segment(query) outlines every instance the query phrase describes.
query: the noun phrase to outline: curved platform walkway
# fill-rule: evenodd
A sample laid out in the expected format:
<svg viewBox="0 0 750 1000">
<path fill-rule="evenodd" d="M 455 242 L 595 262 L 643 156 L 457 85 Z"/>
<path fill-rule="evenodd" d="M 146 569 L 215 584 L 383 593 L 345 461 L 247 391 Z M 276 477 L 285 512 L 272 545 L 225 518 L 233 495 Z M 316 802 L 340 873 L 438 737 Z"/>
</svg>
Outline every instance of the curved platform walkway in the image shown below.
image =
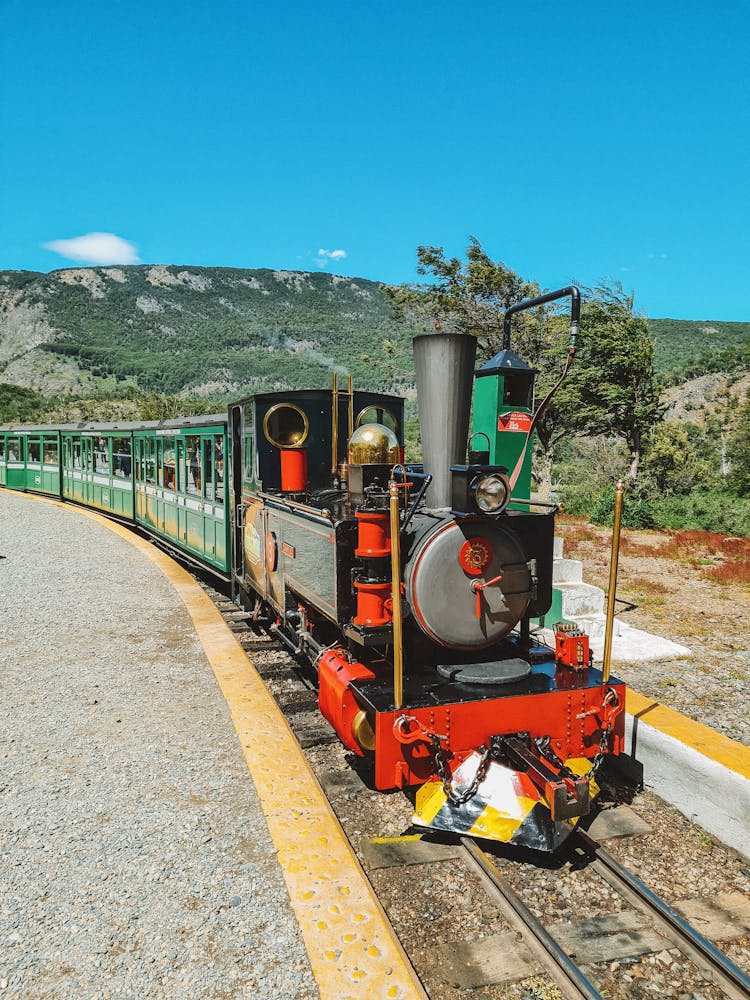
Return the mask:
<svg viewBox="0 0 750 1000">
<path fill-rule="evenodd" d="M 324 998 L 407 998 L 424 996 L 290 731 L 216 609 L 186 573 L 146 541 L 96 515 L 57 503 L 0 491 L 0 996 L 72 998 Z"/>
</svg>

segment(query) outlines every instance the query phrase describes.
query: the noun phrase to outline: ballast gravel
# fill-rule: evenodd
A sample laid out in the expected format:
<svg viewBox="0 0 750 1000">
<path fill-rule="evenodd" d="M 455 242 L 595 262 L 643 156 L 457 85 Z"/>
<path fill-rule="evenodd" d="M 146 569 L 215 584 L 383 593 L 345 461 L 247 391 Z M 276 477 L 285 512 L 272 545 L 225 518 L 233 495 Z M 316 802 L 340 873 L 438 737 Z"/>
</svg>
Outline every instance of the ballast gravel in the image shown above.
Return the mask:
<svg viewBox="0 0 750 1000">
<path fill-rule="evenodd" d="M 170 998 L 314 998 L 318 994 L 270 837 L 226 706 L 181 602 L 160 571 L 127 543 L 79 512 L 0 491 L 0 998 Z"/>
</svg>

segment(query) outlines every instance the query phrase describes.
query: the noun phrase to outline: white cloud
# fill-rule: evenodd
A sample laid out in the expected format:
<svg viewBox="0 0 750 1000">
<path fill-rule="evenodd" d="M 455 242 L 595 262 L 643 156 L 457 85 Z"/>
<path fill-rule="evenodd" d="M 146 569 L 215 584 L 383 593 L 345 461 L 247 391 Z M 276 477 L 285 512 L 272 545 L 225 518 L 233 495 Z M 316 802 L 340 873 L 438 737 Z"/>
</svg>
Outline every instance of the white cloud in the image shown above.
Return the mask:
<svg viewBox="0 0 750 1000">
<path fill-rule="evenodd" d="M 324 268 L 326 267 L 329 261 L 339 261 L 345 259 L 347 256 L 347 252 L 342 249 L 328 250 L 322 248 L 318 250 L 317 257 L 317 263 L 319 267 Z"/>
<path fill-rule="evenodd" d="M 648 254 L 648 259 L 655 260 L 664 260 L 668 259 L 668 254 L 664 252 L 655 253 L 653 252 Z"/>
<path fill-rule="evenodd" d="M 94 232 L 73 238 L 56 240 L 43 244 L 44 249 L 50 250 L 69 260 L 85 264 L 106 266 L 134 264 L 139 262 L 136 246 L 128 241 L 111 233 L 102 233 Z"/>
</svg>

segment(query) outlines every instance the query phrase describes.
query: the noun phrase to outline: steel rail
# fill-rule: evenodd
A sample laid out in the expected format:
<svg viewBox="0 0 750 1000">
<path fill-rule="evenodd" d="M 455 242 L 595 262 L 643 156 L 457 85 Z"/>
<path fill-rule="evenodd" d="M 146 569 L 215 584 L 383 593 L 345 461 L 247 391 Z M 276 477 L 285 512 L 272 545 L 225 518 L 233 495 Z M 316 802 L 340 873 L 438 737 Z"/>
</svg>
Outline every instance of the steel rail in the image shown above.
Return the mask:
<svg viewBox="0 0 750 1000">
<path fill-rule="evenodd" d="M 666 903 L 652 892 L 643 882 L 621 865 L 618 860 L 586 834 L 581 831 L 576 834 L 585 852 L 594 856 L 596 860 L 593 866 L 603 878 L 629 902 L 652 920 L 659 930 L 679 948 L 701 971 L 706 977 L 734 1000 L 746 1000 L 750 995 L 750 978 L 715 946 Z"/>
<path fill-rule="evenodd" d="M 588 1000 L 602 1000 L 602 995 L 583 973 L 504 879 L 496 867 L 472 839 L 468 837 L 461 837 L 460 841 L 473 864 L 507 904 L 505 915 L 518 930 L 525 931 L 532 937 L 527 943 L 566 996 Z"/>
</svg>

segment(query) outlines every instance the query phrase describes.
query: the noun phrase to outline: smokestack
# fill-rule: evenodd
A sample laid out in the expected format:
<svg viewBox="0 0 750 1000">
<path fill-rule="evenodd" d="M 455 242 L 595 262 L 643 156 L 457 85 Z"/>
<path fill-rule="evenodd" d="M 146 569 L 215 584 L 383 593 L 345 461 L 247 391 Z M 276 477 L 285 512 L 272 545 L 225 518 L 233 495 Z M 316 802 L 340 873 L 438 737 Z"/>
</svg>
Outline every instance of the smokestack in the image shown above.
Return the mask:
<svg viewBox="0 0 750 1000">
<path fill-rule="evenodd" d="M 469 335 L 446 333 L 434 333 L 415 337 L 413 341 L 417 392 L 425 471 L 434 477 L 425 497 L 429 507 L 448 507 L 451 502 L 450 466 L 464 463 L 468 435 L 474 363 L 477 344 L 476 338 Z"/>
</svg>

